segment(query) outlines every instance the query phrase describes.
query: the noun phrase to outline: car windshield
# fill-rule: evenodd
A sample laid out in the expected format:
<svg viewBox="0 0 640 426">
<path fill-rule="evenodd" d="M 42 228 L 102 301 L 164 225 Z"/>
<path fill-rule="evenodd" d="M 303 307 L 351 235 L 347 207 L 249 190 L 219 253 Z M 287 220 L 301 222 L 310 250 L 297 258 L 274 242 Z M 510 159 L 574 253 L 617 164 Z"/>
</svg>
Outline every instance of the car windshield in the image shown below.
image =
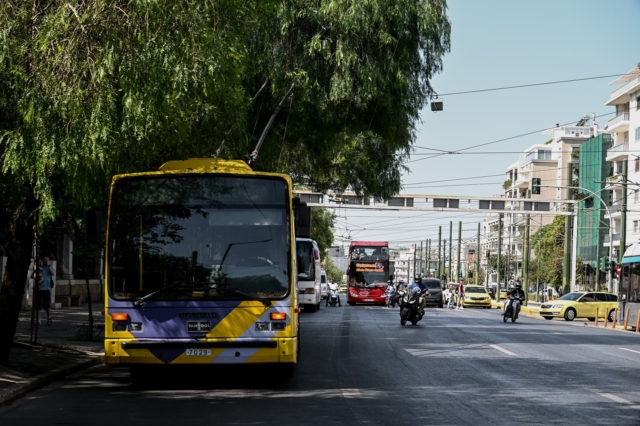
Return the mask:
<svg viewBox="0 0 640 426">
<path fill-rule="evenodd" d="M 283 297 L 287 293 L 290 274 L 288 261 L 290 250 L 287 183 L 281 179 L 267 178 L 193 175 L 129 179 L 116 181 L 111 206 L 109 241 L 110 271 L 109 292 L 114 298 L 127 299 L 142 297 L 174 283 L 179 282 L 153 296 L 155 300 L 232 299 L 245 298 L 242 293 L 255 297 Z"/>
<path fill-rule="evenodd" d="M 465 288 L 465 292 L 468 293 L 481 293 L 485 294 L 487 293 L 485 289 L 484 288 L 474 287 L 467 287 L 469 288 Z"/>
<path fill-rule="evenodd" d="M 436 289 L 441 290 L 441 282 L 438 280 L 424 280 L 425 284 L 427 285 L 428 289 Z"/>
<path fill-rule="evenodd" d="M 559 300 L 564 300 L 575 301 L 579 299 L 584 293 L 581 293 L 575 292 L 573 293 L 569 293 L 559 298 Z"/>
</svg>

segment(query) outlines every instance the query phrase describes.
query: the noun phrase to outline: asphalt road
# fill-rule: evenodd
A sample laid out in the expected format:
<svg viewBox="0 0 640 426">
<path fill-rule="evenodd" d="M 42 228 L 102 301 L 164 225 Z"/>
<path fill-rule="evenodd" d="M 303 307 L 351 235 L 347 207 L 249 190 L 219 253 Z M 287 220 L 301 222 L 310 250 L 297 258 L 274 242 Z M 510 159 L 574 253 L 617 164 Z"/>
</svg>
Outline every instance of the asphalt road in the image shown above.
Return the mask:
<svg viewBox="0 0 640 426">
<path fill-rule="evenodd" d="M 503 324 L 498 310 L 451 310 L 432 308 L 418 326 L 400 327 L 398 309 L 361 306 L 352 307 L 342 306 L 302 315 L 302 356 L 294 379 L 276 381 L 259 369 L 243 370 L 226 368 L 209 371 L 181 371 L 158 378 L 159 382 L 142 387 L 132 386 L 127 371 L 100 366 L 29 394 L 8 406 L 0 407 L 0 426 L 50 425 L 235 425 L 392 425 L 400 425 L 593 424 L 640 425 L 640 335 L 585 327 L 582 322 L 547 321 L 523 316 L 516 324 Z"/>
</svg>

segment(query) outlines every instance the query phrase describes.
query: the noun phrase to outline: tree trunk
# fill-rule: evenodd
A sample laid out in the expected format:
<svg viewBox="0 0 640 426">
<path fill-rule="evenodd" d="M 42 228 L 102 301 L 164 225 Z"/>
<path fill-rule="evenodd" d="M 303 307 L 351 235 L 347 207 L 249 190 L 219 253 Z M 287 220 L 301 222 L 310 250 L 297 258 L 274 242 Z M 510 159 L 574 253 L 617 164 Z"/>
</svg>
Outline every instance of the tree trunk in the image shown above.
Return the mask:
<svg viewBox="0 0 640 426">
<path fill-rule="evenodd" d="M 85 277 L 87 293 L 88 305 L 88 315 L 89 337 L 89 341 L 93 341 L 94 332 L 93 323 L 92 304 L 90 287 L 88 271 L 89 271 L 89 263 L 85 258 Z"/>
<path fill-rule="evenodd" d="M 34 237 L 35 216 L 33 213 L 38 205 L 31 189 L 27 197 L 14 212 L 8 225 L 8 239 L 6 249 L 8 260 L 5 274 L 2 281 L 2 288 L 0 292 L 0 365 L 6 365 L 8 361 L 22 303 L 27 275 L 32 255 L 32 244 Z"/>
</svg>

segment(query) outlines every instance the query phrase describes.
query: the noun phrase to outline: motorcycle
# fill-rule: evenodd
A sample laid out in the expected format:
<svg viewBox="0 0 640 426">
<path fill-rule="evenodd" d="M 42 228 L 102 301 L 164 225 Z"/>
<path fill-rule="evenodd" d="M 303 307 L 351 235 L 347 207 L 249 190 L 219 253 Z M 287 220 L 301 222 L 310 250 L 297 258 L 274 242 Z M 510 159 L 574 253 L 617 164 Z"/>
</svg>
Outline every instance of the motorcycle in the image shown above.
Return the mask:
<svg viewBox="0 0 640 426">
<path fill-rule="evenodd" d="M 386 295 L 386 306 L 389 307 L 395 307 L 396 300 L 395 299 L 395 290 L 393 286 L 389 285 L 385 293 Z"/>
<path fill-rule="evenodd" d="M 509 296 L 509 301 L 510 301 L 505 308 L 505 311 L 503 317 L 503 322 L 505 322 L 506 323 L 509 318 L 511 319 L 512 323 L 516 322 L 517 318 L 518 318 L 517 311 L 517 310 L 513 308 L 514 301 L 516 300 L 520 300 L 521 299 L 516 299 L 512 296 Z"/>
<path fill-rule="evenodd" d="M 410 292 L 406 292 L 402 297 L 401 309 L 400 311 L 401 325 L 404 326 L 408 320 L 413 324 L 411 325 L 416 325 L 423 317 L 423 313 L 419 306 L 420 304 L 421 292 L 419 288 L 415 288 Z"/>
<path fill-rule="evenodd" d="M 329 296 L 329 305 L 333 307 L 338 303 L 338 290 L 336 289 L 331 290 L 330 288 L 328 298 Z"/>
<path fill-rule="evenodd" d="M 407 293 L 408 290 L 406 288 L 396 292 L 395 297 L 395 301 L 398 305 L 400 307 L 400 311 L 402 311 L 404 304 L 404 297 Z"/>
</svg>

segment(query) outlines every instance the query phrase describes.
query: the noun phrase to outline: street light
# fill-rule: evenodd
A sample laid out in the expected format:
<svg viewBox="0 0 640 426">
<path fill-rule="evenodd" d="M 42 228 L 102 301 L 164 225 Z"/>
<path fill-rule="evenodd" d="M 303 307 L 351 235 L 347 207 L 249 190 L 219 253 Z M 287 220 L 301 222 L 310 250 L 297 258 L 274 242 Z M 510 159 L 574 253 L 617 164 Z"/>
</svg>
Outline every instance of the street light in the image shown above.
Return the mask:
<svg viewBox="0 0 640 426">
<path fill-rule="evenodd" d="M 597 193 L 585 188 L 576 186 L 560 186 L 538 185 L 544 187 L 555 188 L 576 189 L 588 192 L 593 196 L 597 198 L 606 211 L 609 218 L 609 258 L 613 259 L 613 228 L 611 223 L 612 219 L 611 214 L 607 206 L 602 199 Z M 572 268 L 571 291 L 575 291 L 576 277 L 577 249 L 577 205 L 574 214 L 574 229 L 572 246 Z M 609 272 L 607 279 L 607 286 L 609 292 L 613 291 L 612 286 L 612 272 Z M 607 189 L 606 187 L 597 192 L 600 192 Z"/>
</svg>

